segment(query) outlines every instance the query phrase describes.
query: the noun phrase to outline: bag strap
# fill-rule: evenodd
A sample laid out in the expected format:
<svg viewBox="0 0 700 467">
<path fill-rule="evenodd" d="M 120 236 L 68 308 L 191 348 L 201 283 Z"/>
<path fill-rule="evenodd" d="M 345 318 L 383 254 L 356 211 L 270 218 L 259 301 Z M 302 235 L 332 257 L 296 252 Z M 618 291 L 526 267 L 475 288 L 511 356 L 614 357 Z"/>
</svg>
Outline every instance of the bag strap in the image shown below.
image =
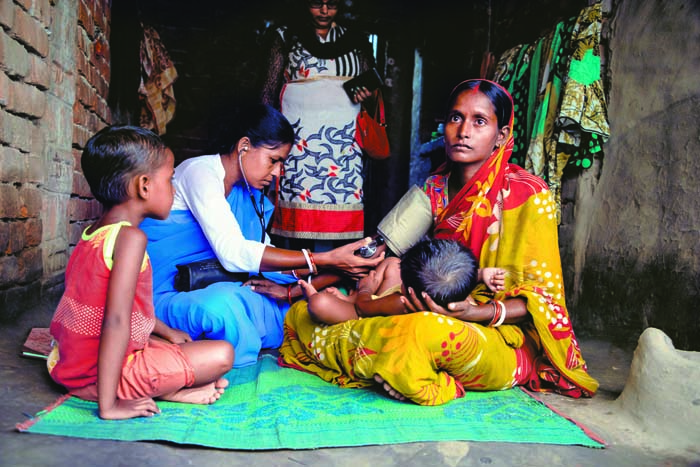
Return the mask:
<svg viewBox="0 0 700 467">
<path fill-rule="evenodd" d="M 383 99 L 382 92 L 380 88 L 378 88 L 377 91 L 376 105 L 375 109 L 374 118 L 378 121 L 381 126 L 386 126 L 385 116 L 385 112 Z"/>
</svg>

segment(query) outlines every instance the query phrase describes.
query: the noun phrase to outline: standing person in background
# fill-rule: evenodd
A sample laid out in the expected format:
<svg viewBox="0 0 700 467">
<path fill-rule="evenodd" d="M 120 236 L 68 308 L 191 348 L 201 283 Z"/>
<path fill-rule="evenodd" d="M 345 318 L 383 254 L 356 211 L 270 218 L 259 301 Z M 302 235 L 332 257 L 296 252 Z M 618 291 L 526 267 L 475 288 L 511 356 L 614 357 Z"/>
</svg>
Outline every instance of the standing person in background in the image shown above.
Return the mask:
<svg viewBox="0 0 700 467">
<path fill-rule="evenodd" d="M 350 98 L 341 84 L 374 66 L 374 60 L 368 39 L 341 26 L 335 22 L 340 6 L 340 0 L 299 0 L 300 7 L 308 10 L 308 20 L 292 23 L 275 31 L 270 45 L 268 67 L 261 99 L 265 103 L 279 108 L 293 125 L 297 138 L 279 181 L 278 202 L 270 233 L 286 239 L 286 245 L 277 241 L 280 246 L 296 249 L 309 248 L 318 251 L 328 250 L 352 239 L 362 238 L 364 233 L 363 178 L 363 159 L 362 150 L 355 141 L 356 121 L 361 102 L 373 95 L 365 88 L 361 88 Z"/>
</svg>

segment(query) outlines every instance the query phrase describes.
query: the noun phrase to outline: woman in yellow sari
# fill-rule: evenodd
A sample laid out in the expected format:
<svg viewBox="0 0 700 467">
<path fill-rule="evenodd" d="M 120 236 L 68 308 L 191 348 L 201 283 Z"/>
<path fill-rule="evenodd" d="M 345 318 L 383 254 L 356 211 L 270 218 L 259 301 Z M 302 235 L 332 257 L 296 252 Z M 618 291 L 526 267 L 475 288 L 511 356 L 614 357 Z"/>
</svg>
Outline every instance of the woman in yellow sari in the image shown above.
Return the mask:
<svg viewBox="0 0 700 467">
<path fill-rule="evenodd" d="M 447 160 L 425 183 L 423 190 L 430 196 L 434 218 L 432 237 L 455 239 L 471 249 L 479 259 L 480 267 L 499 267 L 507 270 L 505 290 L 495 293 L 482 283 L 464 301 L 450 304 L 446 310 L 427 296 L 418 297 L 411 291 L 402 299 L 414 313 L 349 321 L 331 326 L 315 323 L 310 318 L 303 301 L 293 306 L 285 319 L 283 344 L 280 350 L 280 362 L 315 374 L 328 381 L 347 387 L 363 387 L 382 381 L 392 394 L 426 405 L 442 404 L 462 395 L 465 390 L 500 390 L 522 385 L 537 391 L 553 391 L 574 397 L 592 396 L 599 385 L 588 373 L 566 309 L 558 244 L 555 205 L 546 184 L 518 166 L 507 162 L 513 147 L 512 129 L 513 105 L 511 96 L 498 84 L 484 80 L 469 80 L 458 85 L 450 96 L 445 124 L 445 145 Z"/>
</svg>

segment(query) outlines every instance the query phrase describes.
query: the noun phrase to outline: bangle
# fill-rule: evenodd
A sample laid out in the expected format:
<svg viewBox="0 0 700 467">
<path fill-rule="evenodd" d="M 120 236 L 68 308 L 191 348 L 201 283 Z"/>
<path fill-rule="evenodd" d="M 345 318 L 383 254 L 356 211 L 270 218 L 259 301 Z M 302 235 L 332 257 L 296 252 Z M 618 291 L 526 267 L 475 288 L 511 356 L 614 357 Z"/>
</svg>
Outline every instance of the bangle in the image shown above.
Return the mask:
<svg viewBox="0 0 700 467">
<path fill-rule="evenodd" d="M 498 318 L 498 312 L 499 310 L 497 305 L 495 301 L 490 300 L 486 303 L 492 305 L 493 310 L 493 314 L 488 326 L 491 327 L 494 325 Z"/>
<path fill-rule="evenodd" d="M 291 293 L 292 289 L 292 284 L 289 284 L 288 287 L 287 294 L 288 298 L 288 302 L 291 306 L 292 302 L 292 297 Z"/>
<path fill-rule="evenodd" d="M 301 250 L 305 258 L 309 271 L 309 282 L 311 281 L 311 277 L 313 273 L 313 265 L 309 251 L 310 250 L 304 249 Z"/>
<path fill-rule="evenodd" d="M 291 272 L 292 276 L 296 279 L 297 279 L 298 281 L 299 277 L 295 269 L 292 269 Z"/>
<path fill-rule="evenodd" d="M 495 301 L 498 306 L 500 310 L 500 315 L 497 322 L 493 325 L 493 327 L 497 327 L 501 326 L 504 322 L 506 317 L 506 307 L 503 301 Z"/>
<path fill-rule="evenodd" d="M 308 255 L 311 265 L 313 274 L 315 275 L 318 274 L 318 270 L 314 259 L 313 254 L 310 250 L 308 253 Z"/>
</svg>

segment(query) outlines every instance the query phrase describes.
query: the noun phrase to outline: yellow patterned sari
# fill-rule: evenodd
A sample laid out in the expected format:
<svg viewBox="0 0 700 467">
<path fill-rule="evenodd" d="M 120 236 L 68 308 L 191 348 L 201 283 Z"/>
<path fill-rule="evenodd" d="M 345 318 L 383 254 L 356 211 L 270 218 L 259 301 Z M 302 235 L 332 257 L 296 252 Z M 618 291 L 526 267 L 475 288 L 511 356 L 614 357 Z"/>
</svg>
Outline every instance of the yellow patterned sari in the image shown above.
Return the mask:
<svg viewBox="0 0 700 467">
<path fill-rule="evenodd" d="M 507 161 L 512 151 L 512 135 L 507 143 L 496 150 L 452 201 L 447 198 L 448 164 L 426 181 L 424 189 L 430 197 L 435 217 L 433 237 L 455 239 L 471 249 L 480 260 L 480 267 L 500 267 L 506 270 L 506 290 L 495 295 L 482 283 L 470 294 L 478 303 L 515 297 L 526 298 L 529 319 L 517 325 L 504 325 L 496 328 L 458 320 L 431 312 L 422 312 L 398 316 L 367 318 L 329 326 L 316 323 L 310 319 L 304 301 L 296 303 L 288 312 L 284 326 L 284 341 L 280 350 L 280 363 L 314 373 L 326 380 L 342 386 L 360 387 L 372 385 L 376 373 L 403 395 L 417 403 L 425 405 L 442 404 L 462 395 L 464 390 L 503 390 L 520 384 L 537 391 L 554 391 L 574 397 L 592 396 L 598 388 L 598 382 L 588 374 L 566 309 L 557 235 L 556 207 L 550 191 L 542 180 Z"/>
</svg>

